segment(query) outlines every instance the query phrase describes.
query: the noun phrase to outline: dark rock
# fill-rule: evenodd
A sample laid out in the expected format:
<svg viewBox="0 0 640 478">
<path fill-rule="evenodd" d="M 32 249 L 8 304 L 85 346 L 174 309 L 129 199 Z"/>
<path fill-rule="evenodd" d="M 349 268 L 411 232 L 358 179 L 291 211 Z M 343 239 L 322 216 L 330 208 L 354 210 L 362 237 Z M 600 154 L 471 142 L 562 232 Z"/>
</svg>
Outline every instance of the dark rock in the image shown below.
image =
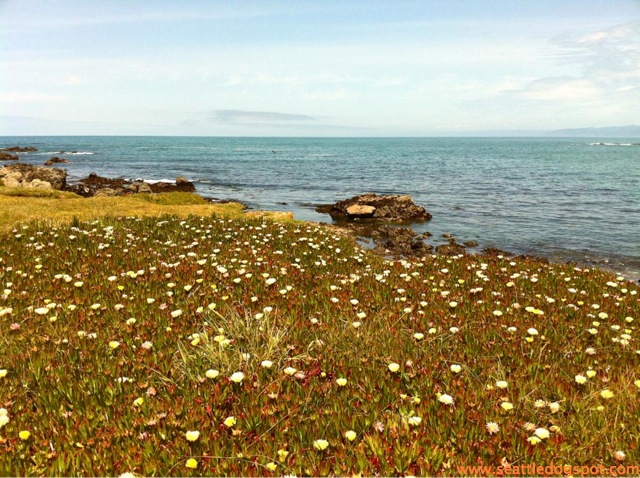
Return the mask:
<svg viewBox="0 0 640 478">
<path fill-rule="evenodd" d="M 450 233 L 444 233 L 442 236 L 442 237 L 447 238 L 453 238 L 453 235 Z"/>
<path fill-rule="evenodd" d="M 375 247 L 372 249 L 374 253 L 387 257 L 399 257 L 412 258 L 421 257 L 427 254 L 432 250 L 432 246 L 424 243 L 412 229 L 407 227 L 395 227 L 387 225 L 368 222 L 346 223 L 345 225 L 339 228 L 361 239 L 368 239 L 372 241 Z"/>
<path fill-rule="evenodd" d="M 37 148 L 28 146 L 29 147 L 25 147 L 14 146 L 0 149 L 0 151 L 13 152 L 23 153 L 24 152 L 34 152 L 38 151 Z"/>
<path fill-rule="evenodd" d="M 99 176 L 93 171 L 89 176 L 79 181 L 78 184 L 68 189 L 84 197 L 89 197 L 95 195 L 100 189 L 106 189 L 116 191 L 115 195 L 147 193 L 183 192 L 195 192 L 195 185 L 182 177 L 178 177 L 175 184 L 161 182 L 150 184 L 140 180 L 130 181 L 120 178 L 108 178 Z M 102 191 L 99 195 L 114 195 L 107 191 Z"/>
<path fill-rule="evenodd" d="M 415 204 L 409 195 L 380 195 L 368 193 L 345 200 L 339 201 L 332 205 L 321 205 L 316 208 L 317 212 L 329 214 L 334 220 L 344 220 L 369 219 L 392 222 L 423 221 L 431 219 L 432 216 L 422 207 Z"/>
<path fill-rule="evenodd" d="M 495 257 L 501 255 L 506 257 L 510 257 L 513 255 L 512 254 L 494 247 L 488 247 L 481 250 L 484 255 Z"/>
<path fill-rule="evenodd" d="M 478 242 L 474 241 L 467 241 L 462 244 L 467 247 L 476 247 L 480 244 Z"/>
<path fill-rule="evenodd" d="M 171 192 L 195 192 L 196 190 L 195 185 L 182 176 L 178 176 L 176 180 L 175 184 L 170 183 L 162 182 L 155 183 L 150 185 L 152 192 L 156 193 Z"/>
<path fill-rule="evenodd" d="M 95 197 L 105 197 L 118 196 L 123 195 L 124 192 L 122 188 L 113 189 L 111 188 L 101 188 L 97 190 L 96 190 L 93 195 Z"/>
<path fill-rule="evenodd" d="M 428 238 L 432 237 L 432 234 L 430 232 L 426 231 L 421 234 L 422 239 L 423 238 Z"/>
<path fill-rule="evenodd" d="M 0 161 L 18 160 L 19 158 L 17 155 L 11 154 L 7 152 L 1 151 L 0 152 Z"/>
<path fill-rule="evenodd" d="M 59 158 L 61 157 L 54 156 L 45 162 L 44 165 L 47 166 L 54 164 L 61 163 L 70 163 L 70 161 L 64 158 Z"/>
<path fill-rule="evenodd" d="M 58 190 L 63 190 L 66 186 L 67 171 L 61 169 L 17 163 L 0 168 L 0 182 L 6 186 L 11 187 L 27 187 L 48 188 Z"/>
<path fill-rule="evenodd" d="M 80 196 L 85 197 L 91 197 L 93 196 L 95 191 L 93 190 L 89 187 L 85 185 L 81 184 L 76 184 L 72 185 L 68 185 L 66 188 L 66 191 L 72 192 Z"/>
<path fill-rule="evenodd" d="M 438 254 L 450 256 L 457 255 L 466 255 L 466 251 L 463 245 L 453 243 L 448 244 L 442 244 L 436 247 L 436 251 Z"/>
</svg>

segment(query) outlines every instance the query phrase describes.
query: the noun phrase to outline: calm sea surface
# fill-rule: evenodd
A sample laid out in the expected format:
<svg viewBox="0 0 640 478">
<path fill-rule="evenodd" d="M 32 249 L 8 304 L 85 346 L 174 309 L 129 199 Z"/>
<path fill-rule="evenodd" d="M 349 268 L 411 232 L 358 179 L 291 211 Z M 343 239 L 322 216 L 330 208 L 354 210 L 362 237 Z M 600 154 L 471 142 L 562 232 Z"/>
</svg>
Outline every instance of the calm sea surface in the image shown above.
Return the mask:
<svg viewBox="0 0 640 478">
<path fill-rule="evenodd" d="M 0 137 L 0 145 L 34 145 L 40 152 L 20 155 L 24 163 L 41 164 L 52 155 L 67 157 L 72 163 L 63 165 L 68 170 L 70 183 L 93 172 L 102 176 L 174 181 L 179 174 L 192 180 L 202 196 L 239 200 L 256 209 L 292 211 L 298 219 L 331 222 L 330 217 L 315 212 L 313 205 L 332 202 L 365 192 L 388 194 L 409 194 L 434 216 L 430 222 L 415 226 L 417 232 L 430 231 L 434 245 L 445 240 L 440 235 L 451 232 L 461 241 L 476 240 L 481 248 L 492 246 L 512 252 L 542 255 L 557 260 L 573 260 L 582 263 L 595 263 L 636 277 L 640 276 L 640 139 L 564 138 L 402 138 L 383 139 L 321 138 L 87 137 Z"/>
</svg>

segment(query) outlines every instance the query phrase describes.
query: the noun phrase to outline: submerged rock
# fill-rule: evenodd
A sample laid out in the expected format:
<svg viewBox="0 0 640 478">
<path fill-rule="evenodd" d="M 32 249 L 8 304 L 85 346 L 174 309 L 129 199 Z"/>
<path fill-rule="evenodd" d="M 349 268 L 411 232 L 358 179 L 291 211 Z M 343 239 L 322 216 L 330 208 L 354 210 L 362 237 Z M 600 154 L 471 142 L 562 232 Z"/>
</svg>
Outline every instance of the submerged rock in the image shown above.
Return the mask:
<svg viewBox="0 0 640 478">
<path fill-rule="evenodd" d="M 25 147 L 15 146 L 5 148 L 1 148 L 0 151 L 11 152 L 17 152 L 21 153 L 26 152 L 38 152 L 37 148 L 29 146 Z"/>
<path fill-rule="evenodd" d="M 63 190 L 66 188 L 66 183 L 67 171 L 56 168 L 48 168 L 41 166 L 30 165 L 19 163 L 6 166 L 0 168 L 0 183 L 5 186 L 10 187 L 18 187 Z"/>
<path fill-rule="evenodd" d="M 43 164 L 46 166 L 48 166 L 53 164 L 64 163 L 70 163 L 70 161 L 64 158 L 60 158 L 60 157 L 55 156 L 53 157 L 52 157 Z"/>
<path fill-rule="evenodd" d="M 410 196 L 406 195 L 379 195 L 371 193 L 367 193 L 343 201 L 339 201 L 332 205 L 321 205 L 316 208 L 317 212 L 329 214 L 334 220 L 345 220 L 349 221 L 361 219 L 368 219 L 392 222 L 423 221 L 429 220 L 432 216 L 422 207 L 415 204 Z"/>
<path fill-rule="evenodd" d="M 1 161 L 18 160 L 19 158 L 18 156 L 4 151 L 0 151 L 0 159 Z"/>
</svg>

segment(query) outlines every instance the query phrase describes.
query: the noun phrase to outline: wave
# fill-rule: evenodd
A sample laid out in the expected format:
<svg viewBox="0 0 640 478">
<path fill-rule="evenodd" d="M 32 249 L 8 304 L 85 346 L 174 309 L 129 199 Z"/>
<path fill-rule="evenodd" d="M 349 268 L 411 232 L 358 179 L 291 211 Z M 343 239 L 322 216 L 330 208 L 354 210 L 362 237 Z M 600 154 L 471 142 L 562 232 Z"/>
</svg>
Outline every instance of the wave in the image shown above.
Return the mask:
<svg viewBox="0 0 640 478">
<path fill-rule="evenodd" d="M 175 182 L 174 180 L 164 179 L 157 180 L 138 178 L 128 178 L 125 180 L 133 182 L 144 182 L 148 184 L 166 183 L 170 184 L 174 184 Z"/>
<path fill-rule="evenodd" d="M 595 143 L 590 143 L 591 146 L 640 146 L 640 143 L 620 143 L 600 142 L 593 142 Z"/>
</svg>

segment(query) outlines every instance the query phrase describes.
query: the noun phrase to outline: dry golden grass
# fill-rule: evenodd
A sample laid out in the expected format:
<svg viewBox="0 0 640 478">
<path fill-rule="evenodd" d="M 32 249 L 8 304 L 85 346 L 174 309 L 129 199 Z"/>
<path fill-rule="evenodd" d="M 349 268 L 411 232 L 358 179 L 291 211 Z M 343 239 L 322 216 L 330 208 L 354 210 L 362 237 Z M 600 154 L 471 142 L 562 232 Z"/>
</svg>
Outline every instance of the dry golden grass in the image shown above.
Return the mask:
<svg viewBox="0 0 640 478">
<path fill-rule="evenodd" d="M 92 219 L 108 216 L 158 216 L 167 214 L 185 217 L 190 215 L 207 216 L 214 214 L 237 218 L 243 215 L 243 206 L 237 203 L 212 204 L 196 194 L 186 193 L 145 194 L 117 197 L 102 197 L 84 198 L 68 192 L 24 189 L 0 187 L 0 234 L 8 232 L 17 224 L 37 220 L 41 220 L 57 224 L 68 222 L 75 218 L 82 220 Z"/>
</svg>

